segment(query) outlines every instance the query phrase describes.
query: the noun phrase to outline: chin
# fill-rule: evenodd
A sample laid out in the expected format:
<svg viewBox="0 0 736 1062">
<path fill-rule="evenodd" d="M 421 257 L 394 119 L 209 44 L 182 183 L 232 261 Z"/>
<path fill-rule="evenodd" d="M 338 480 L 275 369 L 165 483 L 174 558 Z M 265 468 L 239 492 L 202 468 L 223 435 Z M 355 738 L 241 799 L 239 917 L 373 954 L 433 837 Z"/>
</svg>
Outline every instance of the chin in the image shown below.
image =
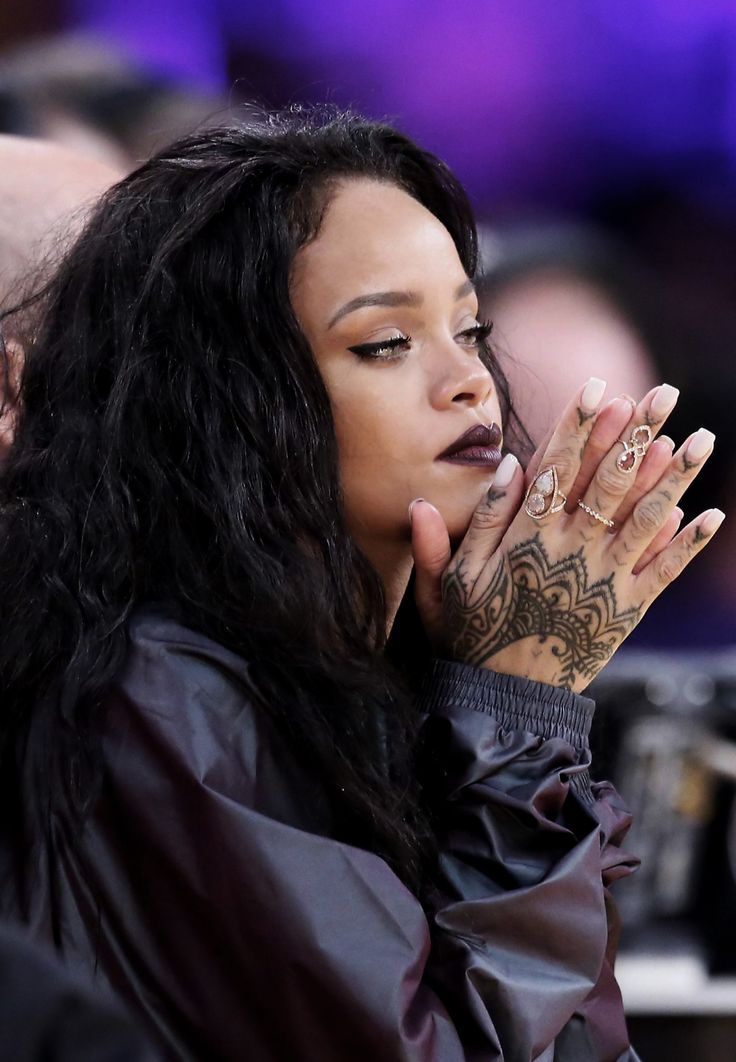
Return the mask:
<svg viewBox="0 0 736 1062">
<path fill-rule="evenodd" d="M 469 506 L 467 502 L 463 505 L 436 505 L 445 521 L 453 549 L 459 544 L 469 527 L 476 505 Z"/>
<path fill-rule="evenodd" d="M 446 523 L 451 540 L 459 539 L 464 535 L 478 506 L 484 498 L 488 489 L 493 484 L 494 474 L 490 473 L 483 476 L 473 483 L 465 482 L 461 490 L 456 489 L 446 493 L 437 506 Z"/>
</svg>

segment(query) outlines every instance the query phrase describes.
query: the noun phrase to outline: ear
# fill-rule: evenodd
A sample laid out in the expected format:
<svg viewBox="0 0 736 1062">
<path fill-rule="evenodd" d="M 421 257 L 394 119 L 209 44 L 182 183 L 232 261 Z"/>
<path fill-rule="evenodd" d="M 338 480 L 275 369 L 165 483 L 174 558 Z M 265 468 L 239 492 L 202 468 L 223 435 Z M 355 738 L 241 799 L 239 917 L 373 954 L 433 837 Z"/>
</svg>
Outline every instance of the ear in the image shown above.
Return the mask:
<svg viewBox="0 0 736 1062">
<path fill-rule="evenodd" d="M 19 341 L 12 339 L 6 339 L 0 349 L 2 356 L 0 363 L 0 459 L 4 456 L 12 442 L 15 430 L 19 400 L 19 392 L 24 356 L 24 349 Z"/>
</svg>

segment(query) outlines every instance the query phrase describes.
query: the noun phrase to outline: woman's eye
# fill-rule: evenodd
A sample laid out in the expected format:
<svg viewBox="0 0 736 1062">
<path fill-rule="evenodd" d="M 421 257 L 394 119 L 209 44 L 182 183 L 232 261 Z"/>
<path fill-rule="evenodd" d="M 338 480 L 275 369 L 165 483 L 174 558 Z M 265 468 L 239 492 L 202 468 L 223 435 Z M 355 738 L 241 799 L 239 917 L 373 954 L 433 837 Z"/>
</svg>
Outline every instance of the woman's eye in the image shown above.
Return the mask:
<svg viewBox="0 0 736 1062">
<path fill-rule="evenodd" d="M 352 346 L 348 349 L 362 359 L 386 360 L 396 360 L 404 355 L 409 348 L 411 341 L 411 336 L 401 334 L 384 340 Z M 458 340 L 464 344 L 477 348 L 483 348 L 492 330 L 492 324 L 484 321 L 464 330 L 458 334 Z"/>
<path fill-rule="evenodd" d="M 347 348 L 361 358 L 372 359 L 394 360 L 402 356 L 408 348 L 412 338 L 403 334 L 392 338 L 372 343 L 361 344 Z"/>
<path fill-rule="evenodd" d="M 469 345 L 481 348 L 485 345 L 492 331 L 492 322 L 481 322 L 459 333 L 458 338 Z"/>
</svg>

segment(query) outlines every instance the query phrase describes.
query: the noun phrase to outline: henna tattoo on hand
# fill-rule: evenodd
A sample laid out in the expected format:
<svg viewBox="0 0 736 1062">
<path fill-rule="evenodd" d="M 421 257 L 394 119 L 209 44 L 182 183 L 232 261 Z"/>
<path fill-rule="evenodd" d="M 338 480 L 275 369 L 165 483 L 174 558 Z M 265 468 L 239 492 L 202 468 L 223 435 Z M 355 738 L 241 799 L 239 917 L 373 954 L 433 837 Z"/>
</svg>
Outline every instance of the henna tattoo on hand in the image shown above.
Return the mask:
<svg viewBox="0 0 736 1062">
<path fill-rule="evenodd" d="M 450 624 L 450 640 L 456 659 L 480 665 L 491 663 L 493 655 L 515 642 L 534 636 L 541 643 L 551 642 L 550 652 L 560 663 L 555 682 L 567 688 L 574 688 L 579 678 L 592 679 L 644 613 L 642 605 L 634 606 L 619 612 L 613 584 L 613 575 L 590 583 L 583 548 L 552 563 L 538 532 L 532 538 L 517 545 L 499 561 L 491 580 L 479 594 L 474 593 L 478 582 L 471 583 L 467 576 L 463 557 L 444 581 L 445 605 Z"/>
</svg>

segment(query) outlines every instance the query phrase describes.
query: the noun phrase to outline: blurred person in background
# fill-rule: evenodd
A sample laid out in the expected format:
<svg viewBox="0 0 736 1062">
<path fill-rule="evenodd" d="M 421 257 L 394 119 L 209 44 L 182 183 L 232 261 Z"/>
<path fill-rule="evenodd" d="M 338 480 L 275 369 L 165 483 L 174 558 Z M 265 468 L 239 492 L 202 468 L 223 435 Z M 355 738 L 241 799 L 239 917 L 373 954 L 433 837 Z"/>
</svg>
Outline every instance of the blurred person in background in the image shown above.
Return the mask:
<svg viewBox="0 0 736 1062">
<path fill-rule="evenodd" d="M 493 322 L 494 343 L 518 401 L 519 414 L 536 445 L 546 436 L 558 418 L 574 383 L 595 366 L 614 392 L 634 395 L 645 391 L 664 376 L 680 387 L 677 368 L 661 356 L 659 337 L 661 322 L 655 306 L 654 286 L 632 260 L 603 233 L 583 225 L 541 224 L 483 230 L 484 270 L 479 293 L 484 314 Z"/>
<path fill-rule="evenodd" d="M 606 887 L 635 865 L 621 849 L 629 818 L 609 784 L 590 784 L 587 733 L 594 705 L 580 695 L 658 594 L 710 540 L 723 515 L 706 511 L 676 535 L 676 502 L 712 452 L 712 433 L 694 432 L 676 452 L 655 440 L 676 400 L 671 387 L 652 388 L 638 401 L 605 397 L 603 380 L 580 385 L 526 478 L 511 451 L 525 440 L 476 303 L 476 230 L 467 196 L 444 164 L 389 127 L 350 116 L 295 114 L 214 130 L 170 146 L 110 189 L 35 306 L 40 315 L 22 377 L 17 431 L 0 483 L 0 614 L 2 910 L 24 917 L 38 938 L 54 942 L 79 973 L 113 987 L 139 1015 L 169 1058 L 508 1060 L 619 1062 L 633 1058 L 613 969 L 618 923 Z"/>
<path fill-rule="evenodd" d="M 671 361 L 677 382 L 687 391 L 687 403 L 675 413 L 675 428 L 681 432 L 689 424 L 707 422 L 717 431 L 720 445 L 690 497 L 694 512 L 705 497 L 728 510 L 736 493 L 736 419 L 732 413 L 736 391 L 736 312 L 736 222 L 732 210 L 736 196 L 723 194 L 704 205 L 675 192 L 663 178 L 610 192 L 596 207 L 602 223 L 629 246 L 656 283 L 653 302 L 663 327 L 648 344 L 659 364 Z M 703 650 L 726 649 L 736 646 L 736 539 L 730 521 L 694 581 L 688 573 L 673 590 L 669 615 L 663 610 L 661 626 L 646 622 L 636 634 L 643 637 L 642 644 L 663 648 L 674 646 Z M 707 155 L 687 169 L 694 188 L 708 188 L 711 160 Z"/>
<path fill-rule="evenodd" d="M 37 284 L 41 273 L 50 274 L 77 233 L 102 192 L 121 175 L 105 164 L 57 145 L 14 136 L 0 135 L 0 310 L 20 304 L 31 285 Z M 6 322 L 3 335 L 7 357 L 2 378 L 2 408 L 0 414 L 0 457 L 10 442 L 14 418 L 14 397 L 22 362 L 22 350 L 16 322 Z"/>
<path fill-rule="evenodd" d="M 38 281 L 38 270 L 52 271 L 82 226 L 101 193 L 123 175 L 121 171 L 57 144 L 15 136 L 0 135 L 0 309 L 19 303 L 25 287 Z"/>
<path fill-rule="evenodd" d="M 221 99 L 146 70 L 109 43 L 76 36 L 62 36 L 29 41 L 0 54 L 0 131 L 53 140 L 120 172 L 128 170 L 168 142 L 207 123 L 223 106 Z"/>
</svg>

